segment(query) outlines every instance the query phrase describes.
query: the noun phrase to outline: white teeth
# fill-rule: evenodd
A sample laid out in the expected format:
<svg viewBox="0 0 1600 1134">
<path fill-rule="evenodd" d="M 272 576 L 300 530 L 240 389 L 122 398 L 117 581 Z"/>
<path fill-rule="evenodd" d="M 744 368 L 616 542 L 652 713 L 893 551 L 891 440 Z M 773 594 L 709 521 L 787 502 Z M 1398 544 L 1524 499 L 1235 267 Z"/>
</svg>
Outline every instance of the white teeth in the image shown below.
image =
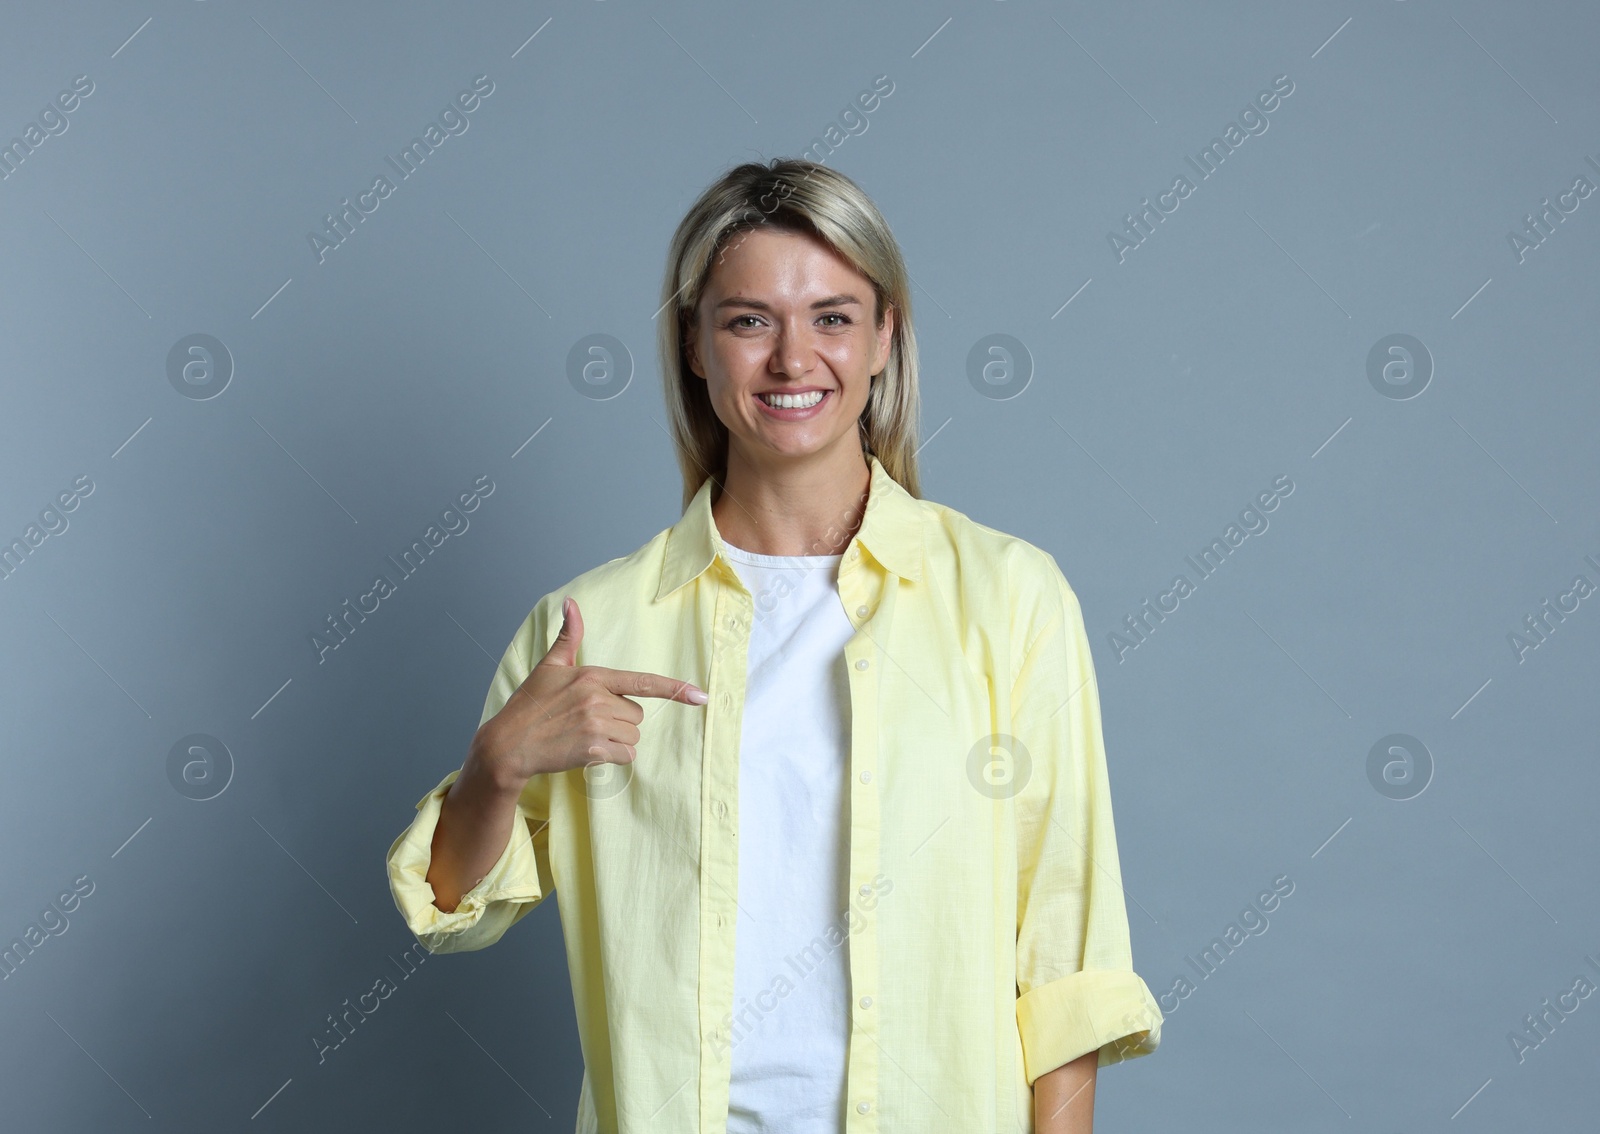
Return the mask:
<svg viewBox="0 0 1600 1134">
<path fill-rule="evenodd" d="M 818 404 L 824 395 L 824 391 L 814 391 L 801 395 L 775 395 L 767 394 L 759 395 L 767 404 L 776 408 L 805 408 Z"/>
</svg>

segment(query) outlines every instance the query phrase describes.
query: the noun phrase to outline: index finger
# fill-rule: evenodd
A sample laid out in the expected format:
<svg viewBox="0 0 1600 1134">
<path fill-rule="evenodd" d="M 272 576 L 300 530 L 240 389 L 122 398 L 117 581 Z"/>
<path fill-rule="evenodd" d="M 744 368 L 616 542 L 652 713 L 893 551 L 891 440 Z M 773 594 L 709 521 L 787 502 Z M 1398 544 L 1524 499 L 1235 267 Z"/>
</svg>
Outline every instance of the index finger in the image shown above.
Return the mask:
<svg viewBox="0 0 1600 1134">
<path fill-rule="evenodd" d="M 705 704 L 708 700 L 708 694 L 690 682 L 647 672 L 609 669 L 605 667 L 593 667 L 601 676 L 603 685 L 611 692 L 619 695 L 668 699 L 690 704 Z"/>
</svg>

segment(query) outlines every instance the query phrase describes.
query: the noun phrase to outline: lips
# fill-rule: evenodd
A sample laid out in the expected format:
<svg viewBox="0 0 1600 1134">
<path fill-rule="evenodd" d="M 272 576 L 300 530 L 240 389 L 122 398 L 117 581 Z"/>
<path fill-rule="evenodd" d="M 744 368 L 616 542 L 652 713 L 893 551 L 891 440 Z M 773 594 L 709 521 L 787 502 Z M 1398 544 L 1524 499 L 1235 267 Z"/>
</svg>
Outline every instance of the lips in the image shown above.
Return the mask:
<svg viewBox="0 0 1600 1134">
<path fill-rule="evenodd" d="M 819 392 L 822 397 L 815 403 L 810 405 L 790 406 L 773 406 L 758 394 L 751 395 L 761 408 L 761 413 L 771 420 L 796 422 L 809 420 L 823 413 L 828 407 L 828 400 L 835 391 L 831 390 L 803 391 L 801 393 Z M 787 396 L 796 396 L 793 392 L 785 390 L 780 392 Z M 765 393 L 778 393 L 781 391 L 768 391 Z"/>
<path fill-rule="evenodd" d="M 828 391 L 820 389 L 812 389 L 800 391 L 771 391 L 759 392 L 755 396 L 765 404 L 773 408 L 808 408 L 812 405 L 819 404 L 826 396 Z M 767 397 L 781 397 L 798 401 L 798 404 L 785 406 L 777 403 L 767 401 Z"/>
</svg>

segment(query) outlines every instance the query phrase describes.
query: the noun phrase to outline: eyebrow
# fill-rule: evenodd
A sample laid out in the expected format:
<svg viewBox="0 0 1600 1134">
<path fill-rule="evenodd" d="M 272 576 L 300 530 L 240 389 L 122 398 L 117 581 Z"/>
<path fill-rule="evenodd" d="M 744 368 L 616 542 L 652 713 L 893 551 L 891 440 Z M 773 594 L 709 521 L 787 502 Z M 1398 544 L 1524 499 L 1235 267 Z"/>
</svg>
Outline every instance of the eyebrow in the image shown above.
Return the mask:
<svg viewBox="0 0 1600 1134">
<path fill-rule="evenodd" d="M 764 302 L 746 297 L 734 296 L 725 299 L 716 304 L 714 310 L 726 307 L 743 307 L 766 311 L 773 309 Z M 810 305 L 812 310 L 851 304 L 862 306 L 862 301 L 851 294 L 838 294 L 817 300 Z"/>
</svg>

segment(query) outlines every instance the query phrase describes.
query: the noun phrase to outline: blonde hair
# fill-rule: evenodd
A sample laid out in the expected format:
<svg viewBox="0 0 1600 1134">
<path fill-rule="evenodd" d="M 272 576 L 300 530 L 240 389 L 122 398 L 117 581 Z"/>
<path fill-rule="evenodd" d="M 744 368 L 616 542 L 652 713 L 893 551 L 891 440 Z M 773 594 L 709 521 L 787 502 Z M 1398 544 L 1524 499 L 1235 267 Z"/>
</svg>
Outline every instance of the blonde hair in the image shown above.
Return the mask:
<svg viewBox="0 0 1600 1134">
<path fill-rule="evenodd" d="M 889 356 L 882 373 L 872 377 L 868 401 L 858 421 L 864 452 L 877 457 L 891 477 L 913 496 L 920 496 L 916 437 L 920 408 L 917 350 L 913 327 L 908 277 L 900 250 L 887 223 L 869 197 L 849 177 L 817 162 L 800 159 L 773 159 L 769 164 L 745 163 L 732 168 L 704 191 L 684 216 L 671 241 L 662 285 L 657 340 L 669 427 L 680 465 L 685 509 L 708 476 L 719 492 L 726 477 L 729 437 L 711 402 L 706 383 L 689 369 L 684 353 L 685 327 L 694 319 L 714 266 L 732 239 L 762 226 L 816 237 L 872 283 L 876 302 L 875 322 L 880 328 L 888 306 L 896 311 Z"/>
</svg>

